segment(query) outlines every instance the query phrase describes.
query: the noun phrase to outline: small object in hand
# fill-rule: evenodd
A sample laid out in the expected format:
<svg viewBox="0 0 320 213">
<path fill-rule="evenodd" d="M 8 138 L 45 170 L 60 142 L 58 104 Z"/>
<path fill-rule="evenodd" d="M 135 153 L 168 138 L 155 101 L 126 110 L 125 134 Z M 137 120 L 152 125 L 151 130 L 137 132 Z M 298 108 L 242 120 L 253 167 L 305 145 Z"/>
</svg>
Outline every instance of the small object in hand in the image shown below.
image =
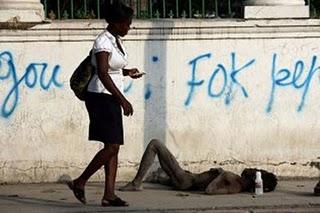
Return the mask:
<svg viewBox="0 0 320 213">
<path fill-rule="evenodd" d="M 134 73 L 132 76 L 136 77 L 140 77 L 146 74 L 145 72 L 136 72 L 138 73 Z"/>
</svg>

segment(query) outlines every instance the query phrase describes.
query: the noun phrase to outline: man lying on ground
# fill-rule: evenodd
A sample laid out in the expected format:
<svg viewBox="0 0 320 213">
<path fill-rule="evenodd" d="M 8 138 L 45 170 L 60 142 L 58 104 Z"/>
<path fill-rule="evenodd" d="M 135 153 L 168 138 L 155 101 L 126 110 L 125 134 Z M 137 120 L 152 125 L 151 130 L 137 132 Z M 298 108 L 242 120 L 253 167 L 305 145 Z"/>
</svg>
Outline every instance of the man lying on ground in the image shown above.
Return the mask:
<svg viewBox="0 0 320 213">
<path fill-rule="evenodd" d="M 144 153 L 137 173 L 134 179 L 125 186 L 119 189 L 123 191 L 137 191 L 142 190 L 142 183 L 149 169 L 153 163 L 157 154 L 163 173 L 149 179 L 149 181 L 172 186 L 179 190 L 199 190 L 203 191 L 207 194 L 230 194 L 244 192 L 253 192 L 255 188 L 255 177 L 256 171 L 260 171 L 262 175 L 264 192 L 274 191 L 277 184 L 277 179 L 274 174 L 264 170 L 252 169 L 245 169 L 240 176 L 229 171 L 226 171 L 221 168 L 214 168 L 198 174 L 192 173 L 181 168 L 175 158 L 166 147 L 165 145 L 158 140 L 152 139 L 148 145 Z"/>
</svg>

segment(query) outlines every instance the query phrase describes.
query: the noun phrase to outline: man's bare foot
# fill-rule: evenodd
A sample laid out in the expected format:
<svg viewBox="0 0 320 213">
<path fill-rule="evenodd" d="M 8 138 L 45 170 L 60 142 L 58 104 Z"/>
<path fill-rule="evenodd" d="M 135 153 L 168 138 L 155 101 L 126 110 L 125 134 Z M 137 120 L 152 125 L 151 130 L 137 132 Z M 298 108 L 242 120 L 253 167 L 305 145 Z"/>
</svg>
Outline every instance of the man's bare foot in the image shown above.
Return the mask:
<svg viewBox="0 0 320 213">
<path fill-rule="evenodd" d="M 139 185 L 134 184 L 133 182 L 130 182 L 124 186 L 118 189 L 121 191 L 141 191 L 143 190 L 143 186 L 141 184 Z"/>
<path fill-rule="evenodd" d="M 320 180 L 315 187 L 314 190 L 314 195 L 319 196 L 320 196 Z"/>
</svg>

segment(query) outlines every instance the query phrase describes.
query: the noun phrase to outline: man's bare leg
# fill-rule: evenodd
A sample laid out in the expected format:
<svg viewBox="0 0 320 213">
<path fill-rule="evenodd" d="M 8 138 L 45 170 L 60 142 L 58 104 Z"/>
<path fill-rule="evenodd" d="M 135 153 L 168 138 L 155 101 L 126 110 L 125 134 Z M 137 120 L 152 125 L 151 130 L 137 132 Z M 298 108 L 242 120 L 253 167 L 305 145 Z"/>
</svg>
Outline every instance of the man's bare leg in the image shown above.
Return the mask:
<svg viewBox="0 0 320 213">
<path fill-rule="evenodd" d="M 174 186 L 180 189 L 185 189 L 189 188 L 192 184 L 192 178 L 193 178 L 191 174 L 184 171 L 179 165 L 176 159 L 166 147 L 166 146 L 159 141 L 160 140 L 152 139 L 148 145 L 144 153 L 137 173 L 135 177 L 132 182 L 128 183 L 125 187 L 121 188 L 121 190 L 128 191 L 142 190 L 142 183 L 146 175 L 153 163 L 156 155 L 158 156 L 161 167 L 170 178 Z"/>
</svg>

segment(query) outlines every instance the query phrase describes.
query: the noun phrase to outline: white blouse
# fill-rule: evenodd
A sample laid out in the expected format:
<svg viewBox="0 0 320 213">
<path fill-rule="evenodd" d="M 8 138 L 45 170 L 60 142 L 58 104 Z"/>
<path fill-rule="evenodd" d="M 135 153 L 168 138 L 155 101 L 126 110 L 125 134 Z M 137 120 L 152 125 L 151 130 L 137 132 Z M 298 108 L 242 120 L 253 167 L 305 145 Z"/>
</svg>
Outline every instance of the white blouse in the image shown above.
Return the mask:
<svg viewBox="0 0 320 213">
<path fill-rule="evenodd" d="M 124 55 L 118 47 L 116 42 L 116 38 L 109 32 L 106 30 L 97 36 L 92 49 L 91 60 L 92 63 L 95 68 L 95 73 L 90 81 L 87 89 L 89 92 L 102 93 L 111 94 L 104 86 L 100 80 L 97 74 L 97 62 L 95 54 L 104 51 L 109 53 L 109 60 L 108 58 L 109 68 L 108 72 L 116 87 L 123 93 L 123 83 L 124 79 L 122 70 L 128 63 L 127 54 L 124 48 L 120 39 L 119 38 L 119 42 L 125 54 Z"/>
</svg>

